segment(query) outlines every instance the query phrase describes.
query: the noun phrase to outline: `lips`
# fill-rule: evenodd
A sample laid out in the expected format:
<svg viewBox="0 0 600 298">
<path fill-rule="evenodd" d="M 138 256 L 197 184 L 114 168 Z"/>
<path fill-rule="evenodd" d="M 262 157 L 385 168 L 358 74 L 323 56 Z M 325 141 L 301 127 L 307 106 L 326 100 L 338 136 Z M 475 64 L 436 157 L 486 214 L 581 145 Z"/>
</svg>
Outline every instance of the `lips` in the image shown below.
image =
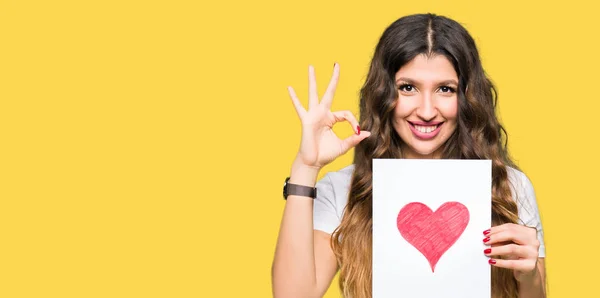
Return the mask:
<svg viewBox="0 0 600 298">
<path fill-rule="evenodd" d="M 443 126 L 444 122 L 431 122 L 411 121 L 407 121 L 409 125 L 411 131 L 417 138 L 425 140 L 434 138 L 440 131 L 442 126 Z"/>
</svg>

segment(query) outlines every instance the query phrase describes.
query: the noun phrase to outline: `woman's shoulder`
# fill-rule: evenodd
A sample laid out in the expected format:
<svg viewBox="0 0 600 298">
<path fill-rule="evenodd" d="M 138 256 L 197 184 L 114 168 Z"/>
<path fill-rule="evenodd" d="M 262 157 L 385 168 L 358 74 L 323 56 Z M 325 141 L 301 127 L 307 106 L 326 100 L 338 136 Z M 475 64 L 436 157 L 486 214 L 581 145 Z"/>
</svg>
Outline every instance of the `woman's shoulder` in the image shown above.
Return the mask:
<svg viewBox="0 0 600 298">
<path fill-rule="evenodd" d="M 542 229 L 540 219 L 539 211 L 536 196 L 533 185 L 527 175 L 521 171 L 512 167 L 508 167 L 508 177 L 513 199 L 517 205 L 520 223 L 529 226 L 536 227 L 539 232 Z"/>
<path fill-rule="evenodd" d="M 520 197 L 528 197 L 533 195 L 533 186 L 530 180 L 526 174 L 518 169 L 508 166 L 507 167 L 507 172 L 510 186 L 513 193 L 513 197 L 516 199 Z"/>
</svg>

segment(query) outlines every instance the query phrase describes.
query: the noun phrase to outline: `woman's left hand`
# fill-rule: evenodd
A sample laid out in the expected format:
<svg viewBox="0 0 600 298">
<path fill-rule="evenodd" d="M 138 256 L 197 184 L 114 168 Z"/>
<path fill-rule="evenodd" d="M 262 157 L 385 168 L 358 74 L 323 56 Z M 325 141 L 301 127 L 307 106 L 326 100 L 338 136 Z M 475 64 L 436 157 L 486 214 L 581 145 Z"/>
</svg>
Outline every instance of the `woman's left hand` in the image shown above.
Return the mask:
<svg viewBox="0 0 600 298">
<path fill-rule="evenodd" d="M 492 246 L 484 251 L 485 255 L 490 256 L 489 263 L 494 266 L 505 268 L 512 269 L 515 277 L 520 282 L 537 276 L 537 267 L 540 243 L 537 237 L 537 232 L 535 228 L 525 226 L 516 224 L 509 223 L 493 227 L 484 232 L 485 237 L 484 244 Z M 503 256 L 503 259 L 495 259 L 494 256 Z"/>
</svg>

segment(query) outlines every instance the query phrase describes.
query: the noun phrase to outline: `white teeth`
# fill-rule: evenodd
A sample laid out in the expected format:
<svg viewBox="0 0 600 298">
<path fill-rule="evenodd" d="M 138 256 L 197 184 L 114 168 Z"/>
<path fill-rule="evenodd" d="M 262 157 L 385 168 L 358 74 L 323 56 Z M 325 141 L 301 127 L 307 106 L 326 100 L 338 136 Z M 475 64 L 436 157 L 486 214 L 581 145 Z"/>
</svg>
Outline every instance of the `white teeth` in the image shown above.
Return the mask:
<svg viewBox="0 0 600 298">
<path fill-rule="evenodd" d="M 431 126 L 426 126 L 414 125 L 415 129 L 422 133 L 429 133 L 433 131 L 437 128 L 437 125 Z"/>
</svg>

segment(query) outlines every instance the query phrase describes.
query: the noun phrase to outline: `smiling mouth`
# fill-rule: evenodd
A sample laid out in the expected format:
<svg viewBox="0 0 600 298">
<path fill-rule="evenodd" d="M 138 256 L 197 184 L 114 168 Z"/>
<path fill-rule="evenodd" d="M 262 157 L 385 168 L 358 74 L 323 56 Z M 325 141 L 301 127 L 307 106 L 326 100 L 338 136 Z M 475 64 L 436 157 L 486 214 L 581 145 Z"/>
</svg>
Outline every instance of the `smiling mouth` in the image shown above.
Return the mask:
<svg viewBox="0 0 600 298">
<path fill-rule="evenodd" d="M 435 130 L 439 125 L 428 126 L 414 125 L 413 126 L 414 128 L 420 132 L 425 133 L 429 133 Z"/>
<path fill-rule="evenodd" d="M 411 126 L 417 130 L 422 133 L 429 133 L 437 129 L 437 128 L 443 124 L 443 122 L 434 123 L 427 125 L 422 124 L 418 124 L 408 121 L 407 121 Z"/>
<path fill-rule="evenodd" d="M 409 123 L 411 130 L 415 136 L 421 139 L 429 139 L 435 137 L 439 133 L 440 129 L 444 122 L 436 122 L 428 123 L 420 122 L 416 122 L 406 121 Z"/>
</svg>

